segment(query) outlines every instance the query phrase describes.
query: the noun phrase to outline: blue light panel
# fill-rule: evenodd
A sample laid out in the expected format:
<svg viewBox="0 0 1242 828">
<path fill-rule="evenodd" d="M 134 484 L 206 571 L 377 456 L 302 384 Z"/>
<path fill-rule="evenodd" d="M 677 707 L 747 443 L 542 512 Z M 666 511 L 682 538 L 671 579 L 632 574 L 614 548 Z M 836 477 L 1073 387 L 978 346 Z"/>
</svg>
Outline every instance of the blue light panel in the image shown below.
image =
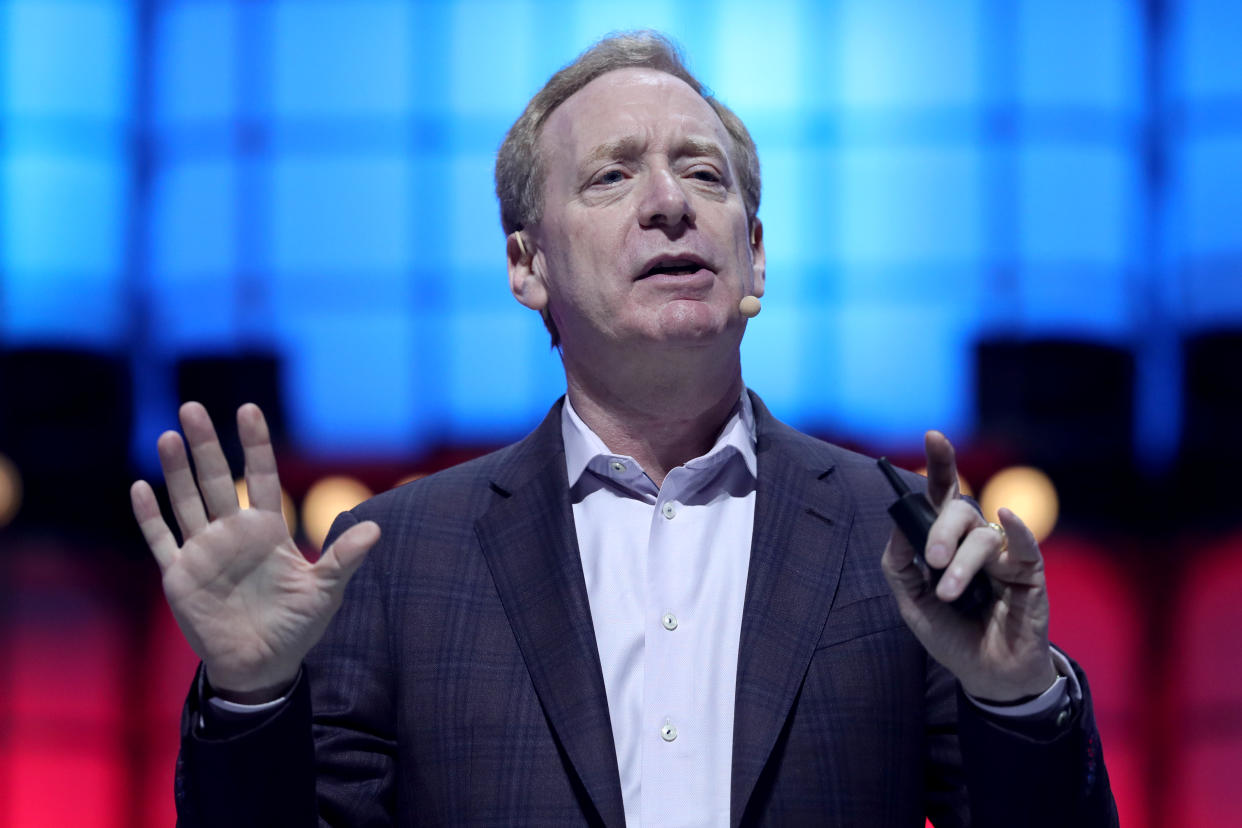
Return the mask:
<svg viewBox="0 0 1242 828">
<path fill-rule="evenodd" d="M 7 344 L 50 344 L 91 349 L 109 349 L 124 333 L 128 317 L 123 295 L 116 289 L 113 275 L 102 271 L 91 272 L 56 271 L 52 272 L 14 274 L 6 286 L 0 324 Z"/>
<path fill-rule="evenodd" d="M 519 438 L 543 417 L 551 403 L 565 390 L 559 356 L 550 348 L 548 336 L 535 312 L 522 308 L 518 312 L 463 309 L 446 318 L 440 338 L 429 354 L 443 361 L 447 391 L 443 413 L 449 439 L 466 442 L 477 441 L 492 443 Z"/>
<path fill-rule="evenodd" d="M 1070 0 L 1024 0 L 1018 4 L 1017 26 L 1022 45 L 1017 56 L 1019 77 L 1017 91 L 1023 106 L 1060 108 L 1071 107 L 1095 108 L 1113 112 L 1138 110 L 1142 97 L 1142 65 L 1139 59 L 1142 31 L 1141 4 L 1124 0 L 1101 0 L 1087 4 Z"/>
<path fill-rule="evenodd" d="M 199 124 L 228 126 L 238 113 L 239 58 L 237 36 L 241 24 L 238 6 L 227 0 L 198 0 L 198 2 L 170 2 L 162 4 L 157 15 L 154 62 L 158 69 L 153 75 L 155 89 L 154 118 L 156 124 L 166 127 Z"/>
<path fill-rule="evenodd" d="M 543 14 L 536 3 L 519 1 L 507 3 L 463 2 L 452 4 L 446 35 L 453 46 L 448 55 L 449 65 L 437 68 L 448 93 L 448 101 L 453 113 L 461 117 L 484 117 L 512 121 L 518 115 L 528 99 L 555 69 L 572 58 L 573 52 L 566 53 L 567 45 L 557 29 L 564 24 L 563 16 Z M 494 142 L 497 146 L 502 135 L 495 135 Z"/>
<path fill-rule="evenodd" d="M 961 355 L 969 350 L 970 331 L 962 322 L 961 302 L 954 296 L 939 303 L 893 301 L 854 304 L 836 314 L 832 321 L 837 349 L 834 355 L 839 365 L 837 390 L 844 402 L 839 412 L 838 433 L 864 434 L 868 440 L 881 445 L 920 445 L 924 430 L 935 427 L 951 435 L 965 434 L 971 420 L 970 362 Z"/>
<path fill-rule="evenodd" d="M 1040 144 L 1026 147 L 1018 160 L 1019 250 L 1022 260 L 1038 263 L 1059 262 L 1120 269 L 1136 257 L 1137 206 L 1141 201 L 1138 158 L 1119 147 L 1096 147 L 1071 144 Z"/>
<path fill-rule="evenodd" d="M 508 297 L 504 234 L 500 222 L 498 205 L 494 193 L 493 171 L 495 158 L 494 150 L 490 152 L 458 152 L 448 166 L 449 184 L 447 191 L 436 194 L 428 193 L 424 208 L 430 217 L 436 215 L 432 205 L 438 204 L 446 208 L 443 227 L 451 253 L 450 270 L 467 275 L 454 277 L 444 290 L 450 306 L 467 309 L 475 302 L 490 303 Z"/>
<path fill-rule="evenodd" d="M 132 91 L 130 85 L 131 34 L 128 16 L 119 4 L 75 2 L 11 2 L 4 7 L 4 53 L 2 71 L 7 142 L 3 153 L 0 207 L 3 247 L 3 332 L 6 342 L 51 342 L 95 348 L 115 346 L 128 324 L 123 292 L 118 289 L 126 235 L 127 159 L 122 150 Z"/>
<path fill-rule="evenodd" d="M 236 163 L 227 158 L 193 159 L 164 167 L 155 180 L 151 198 L 150 266 L 157 275 L 157 282 L 175 284 L 189 279 L 232 274 L 238 268 L 237 233 L 237 189 L 239 185 Z"/>
<path fill-rule="evenodd" d="M 4 58 L 6 113 L 28 116 L 57 116 L 116 122 L 126 118 L 132 92 L 130 68 L 131 30 L 127 4 L 68 0 L 13 0 L 5 5 L 6 24 Z"/>
<path fill-rule="evenodd" d="M 439 357 L 419 347 L 419 320 L 404 308 L 335 312 L 323 307 L 316 311 L 284 311 L 278 316 L 276 332 L 283 347 L 285 392 L 291 435 L 305 450 L 319 455 L 402 454 L 424 448 L 426 436 L 436 434 L 436 422 L 428 415 L 434 399 L 425 394 L 421 366 Z M 348 418 L 341 415 L 346 408 L 352 413 Z"/>
<path fill-rule="evenodd" d="M 1232 99 L 1235 106 L 1242 93 L 1242 61 L 1238 60 L 1238 34 L 1242 19 L 1242 9 L 1235 0 L 1184 0 L 1169 6 L 1173 38 L 1170 67 L 1180 89 L 1180 96 L 1195 101 Z"/>
<path fill-rule="evenodd" d="M 24 154 L 9 155 L 5 167 L 5 204 L 6 258 L 8 267 L 15 271 L 36 274 L 58 271 L 115 273 L 120 269 L 125 227 L 123 206 L 125 175 L 121 156 L 109 153 L 92 156 Z"/>
<path fill-rule="evenodd" d="M 983 198 L 979 152 L 973 145 L 956 148 L 842 148 L 841 157 L 840 215 L 844 262 L 852 264 L 908 264 L 976 261 L 983 243 L 982 226 Z"/>
<path fill-rule="evenodd" d="M 274 160 L 271 172 L 269 267 L 282 272 L 400 269 L 411 265 L 416 237 L 413 231 L 416 226 L 409 167 L 404 157 L 297 155 L 289 154 Z"/>
<path fill-rule="evenodd" d="M 404 115 L 411 102 L 411 70 L 416 53 L 413 9 L 410 3 L 352 0 L 348 3 L 319 0 L 284 0 L 272 4 L 270 34 L 273 116 L 312 119 Z"/>
<path fill-rule="evenodd" d="M 705 50 L 713 59 L 709 64 L 697 63 L 698 67 L 712 78 L 711 86 L 730 107 L 750 118 L 766 114 L 783 115 L 797 110 L 805 96 L 805 89 L 815 83 L 805 70 L 806 61 L 801 33 L 805 14 L 800 4 L 792 3 L 768 6 L 762 14 L 756 14 L 752 3 L 734 0 L 718 4 L 714 12 L 718 19 L 718 32 L 710 49 Z"/>
<path fill-rule="evenodd" d="M 908 3 L 901 0 L 844 0 L 840 3 L 841 37 L 825 47 L 839 49 L 842 55 L 843 100 L 848 106 L 863 108 L 957 106 L 966 107 L 978 105 L 983 87 L 981 46 L 988 33 L 982 28 L 978 0 L 949 3 Z"/>
<path fill-rule="evenodd" d="M 926 426 L 969 430 L 971 344 L 996 331 L 1144 341 L 1144 325 L 1238 324 L 1242 317 L 1242 246 L 1233 217 L 1242 214 L 1242 64 L 1234 59 L 1242 9 L 1230 0 L 1191 0 L 1169 6 L 1168 54 L 1147 56 L 1142 3 L 1023 0 L 1010 5 L 859 0 L 775 2 L 758 12 L 746 2 L 604 3 L 569 0 L 490 1 L 171 0 L 154 3 L 153 42 L 135 43 L 140 5 L 104 0 L 15 0 L 4 6 L 1 291 L 5 340 L 53 339 L 121 349 L 134 329 L 152 332 L 135 346 L 155 364 L 185 353 L 269 342 L 287 357 L 290 426 L 308 452 L 401 454 L 441 441 L 505 440 L 532 426 L 564 384 L 539 320 L 509 296 L 490 167 L 504 131 L 548 75 L 609 29 L 649 26 L 665 29 L 685 46 L 693 69 L 745 118 L 760 145 L 770 277 L 763 315 L 752 324 L 742 355 L 747 378 L 785 420 L 861 441 L 915 443 Z M 1169 69 L 1164 129 L 1167 177 L 1152 179 L 1142 150 L 1147 59 Z M 139 418 L 149 432 L 154 405 L 172 406 L 143 378 Z M 133 123 L 150 142 L 150 156 L 128 155 Z M 138 82 L 152 79 L 150 107 L 141 111 Z"/>
<path fill-rule="evenodd" d="M 1242 235 L 1239 231 L 1242 214 L 1242 134 L 1212 135 L 1192 138 L 1186 142 L 1182 158 L 1184 226 L 1186 246 L 1196 257 L 1242 256 Z"/>
</svg>

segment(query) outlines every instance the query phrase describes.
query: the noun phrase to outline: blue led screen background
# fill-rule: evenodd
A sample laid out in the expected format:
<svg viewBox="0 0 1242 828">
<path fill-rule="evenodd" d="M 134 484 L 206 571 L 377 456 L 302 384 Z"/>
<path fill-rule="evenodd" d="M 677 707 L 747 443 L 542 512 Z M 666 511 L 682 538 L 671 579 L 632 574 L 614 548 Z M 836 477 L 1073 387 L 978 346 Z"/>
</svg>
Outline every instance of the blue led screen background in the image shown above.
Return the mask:
<svg viewBox="0 0 1242 828">
<path fill-rule="evenodd" d="M 282 480 L 298 502 L 327 474 L 352 474 L 376 488 L 526 434 L 565 386 L 541 322 L 509 296 L 491 166 L 505 131 L 547 77 L 606 31 L 647 26 L 667 32 L 685 47 L 692 69 L 750 125 L 763 163 L 768 292 L 743 346 L 744 378 L 786 422 L 914 467 L 925 428 L 954 436 L 967 479 L 978 485 L 1011 461 L 1045 466 L 1062 496 L 1062 523 L 1045 543 L 1055 638 L 1087 668 L 1123 824 L 1206 826 L 1236 822 L 1242 748 L 1241 541 L 1235 495 L 1242 374 L 1229 361 L 1242 351 L 1242 8 L 1236 0 L 815 0 L 639 2 L 427 0 L 0 0 L 0 448 L 28 483 L 15 522 L 0 526 L 0 827 L 170 825 L 178 713 L 196 663 L 165 606 L 157 572 L 126 510 L 126 483 L 138 474 L 157 482 L 156 435 L 175 424 L 181 374 L 199 356 L 276 355 L 283 415 Z M 1067 345 L 1033 389 L 981 369 L 980 342 Z M 986 388 L 1013 391 L 1010 445 L 990 444 Z M 101 358 L 71 377 L 47 369 L 45 346 L 119 360 L 122 371 Z M 1227 348 L 1194 348 L 1217 331 Z M 94 419 L 76 399 L 112 408 Z"/>
<path fill-rule="evenodd" d="M 150 469 L 155 435 L 174 420 L 171 367 L 180 356 L 261 348 L 282 356 L 290 431 L 307 454 L 404 455 L 438 443 L 488 444 L 525 433 L 564 386 L 558 362 L 537 319 L 509 297 L 491 177 L 493 156 L 504 131 L 546 76 L 608 30 L 644 26 L 665 30 L 685 46 L 693 69 L 748 122 L 761 151 L 770 278 L 765 307 L 744 343 L 744 376 L 781 416 L 795 424 L 871 445 L 907 444 L 932 425 L 967 437 L 972 429 L 970 348 L 981 336 L 1065 336 L 1132 347 L 1139 359 L 1138 440 L 1149 458 L 1169 454 L 1178 434 L 1175 348 L 1186 333 L 1242 320 L 1242 65 L 1232 53 L 1242 9 L 1223 0 L 1159 4 L 1128 2 L 843 2 L 721 3 L 198 1 L 142 3 L 16 0 L 2 4 L 4 115 L 0 316 L 5 344 L 58 343 L 131 355 L 136 381 L 135 460 Z"/>
</svg>

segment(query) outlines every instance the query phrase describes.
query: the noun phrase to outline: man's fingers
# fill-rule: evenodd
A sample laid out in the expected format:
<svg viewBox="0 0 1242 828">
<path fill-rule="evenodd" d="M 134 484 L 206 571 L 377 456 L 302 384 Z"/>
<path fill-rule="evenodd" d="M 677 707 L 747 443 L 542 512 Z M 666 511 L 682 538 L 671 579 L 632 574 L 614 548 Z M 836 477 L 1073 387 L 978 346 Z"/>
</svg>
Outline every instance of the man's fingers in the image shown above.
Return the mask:
<svg viewBox="0 0 1242 828">
<path fill-rule="evenodd" d="M 922 571 L 914 561 L 914 550 L 900 531 L 896 527 L 891 532 L 889 540 L 881 559 L 882 569 L 896 591 L 917 594 L 925 589 L 926 582 Z"/>
<path fill-rule="evenodd" d="M 196 468 L 198 484 L 209 515 L 213 518 L 226 517 L 236 513 L 239 509 L 235 485 L 211 420 L 205 408 L 197 402 L 187 402 L 180 409 L 181 424 L 189 444 Z"/>
<path fill-rule="evenodd" d="M 1008 544 L 1008 557 L 1013 560 L 1028 564 L 1039 562 L 1042 558 L 1037 539 L 1021 519 L 1008 508 L 1000 508 L 998 512 L 998 519 L 1005 531 Z"/>
<path fill-rule="evenodd" d="M 361 564 L 370 548 L 377 542 L 380 536 L 379 526 L 373 521 L 364 521 L 343 532 L 324 552 L 314 567 L 325 581 L 328 589 L 341 590 Z"/>
<path fill-rule="evenodd" d="M 207 517 L 189 462 L 181 435 L 168 430 L 157 439 L 157 451 L 169 493 L 172 510 L 184 539 L 194 535 L 207 525 Z"/>
<path fill-rule="evenodd" d="M 959 499 L 950 501 L 944 507 L 928 532 L 927 546 L 924 551 L 926 562 L 932 567 L 943 568 L 949 563 L 963 538 L 974 528 L 983 524 L 981 516 L 967 502 Z"/>
<path fill-rule="evenodd" d="M 974 575 L 994 560 L 998 558 L 1001 552 L 1001 536 L 993 529 L 985 525 L 974 528 L 967 534 L 943 573 L 936 588 L 936 596 L 943 601 L 952 601 L 961 595 Z"/>
<path fill-rule="evenodd" d="M 932 618 L 938 611 L 933 605 L 939 603 L 931 594 L 922 569 L 915 562 L 912 548 L 899 530 L 894 529 L 882 556 L 881 565 L 902 617 L 920 641 L 932 633 Z"/>
<path fill-rule="evenodd" d="M 248 403 L 238 408 L 237 419 L 239 434 L 245 457 L 245 476 L 250 507 L 279 513 L 282 507 L 280 483 L 269 430 L 264 417 L 258 406 L 252 403 Z"/>
<path fill-rule="evenodd" d="M 955 459 L 955 452 L 951 443 L 941 432 L 933 430 L 925 433 L 925 449 L 928 483 L 927 495 L 929 500 L 938 510 L 943 509 L 947 502 L 958 497 L 958 476 Z"/>
<path fill-rule="evenodd" d="M 132 486 L 130 492 L 133 512 L 146 541 L 162 572 L 166 570 L 176 557 L 178 546 L 160 511 L 157 499 L 150 485 L 144 481 L 137 481 Z"/>
</svg>

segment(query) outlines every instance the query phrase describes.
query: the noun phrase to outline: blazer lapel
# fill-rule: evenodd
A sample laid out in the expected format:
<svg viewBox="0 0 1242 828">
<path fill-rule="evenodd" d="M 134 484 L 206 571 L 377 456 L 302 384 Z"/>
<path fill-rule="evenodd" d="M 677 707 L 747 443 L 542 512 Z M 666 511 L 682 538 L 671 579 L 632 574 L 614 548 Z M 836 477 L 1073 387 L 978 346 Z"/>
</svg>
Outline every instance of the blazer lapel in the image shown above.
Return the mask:
<svg viewBox="0 0 1242 828">
<path fill-rule="evenodd" d="M 731 804 L 731 824 L 737 826 L 800 688 L 836 592 L 855 509 L 846 490 L 832 479 L 834 460 L 830 449 L 776 421 L 755 395 L 751 395 L 756 413 L 758 478 L 752 547 L 740 642 L 735 704 Z"/>
<path fill-rule="evenodd" d="M 557 403 L 536 431 L 516 447 L 515 458 L 492 480 L 492 488 L 501 498 L 476 524 L 476 533 L 544 711 L 559 742 L 604 825 L 624 825 L 624 810 L 616 755 L 602 674 L 570 504 L 561 431 L 561 405 Z"/>
</svg>

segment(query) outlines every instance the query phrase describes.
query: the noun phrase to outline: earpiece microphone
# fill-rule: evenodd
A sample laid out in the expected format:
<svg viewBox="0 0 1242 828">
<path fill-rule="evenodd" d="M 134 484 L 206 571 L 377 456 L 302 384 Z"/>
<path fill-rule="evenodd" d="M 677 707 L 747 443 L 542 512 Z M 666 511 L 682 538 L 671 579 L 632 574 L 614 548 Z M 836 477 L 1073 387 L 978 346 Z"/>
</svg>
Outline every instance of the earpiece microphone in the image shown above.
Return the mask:
<svg viewBox="0 0 1242 828">
<path fill-rule="evenodd" d="M 739 311 L 741 315 L 749 319 L 756 317 L 760 313 L 761 307 L 760 301 L 757 296 L 750 295 L 746 295 L 739 301 Z"/>
</svg>

